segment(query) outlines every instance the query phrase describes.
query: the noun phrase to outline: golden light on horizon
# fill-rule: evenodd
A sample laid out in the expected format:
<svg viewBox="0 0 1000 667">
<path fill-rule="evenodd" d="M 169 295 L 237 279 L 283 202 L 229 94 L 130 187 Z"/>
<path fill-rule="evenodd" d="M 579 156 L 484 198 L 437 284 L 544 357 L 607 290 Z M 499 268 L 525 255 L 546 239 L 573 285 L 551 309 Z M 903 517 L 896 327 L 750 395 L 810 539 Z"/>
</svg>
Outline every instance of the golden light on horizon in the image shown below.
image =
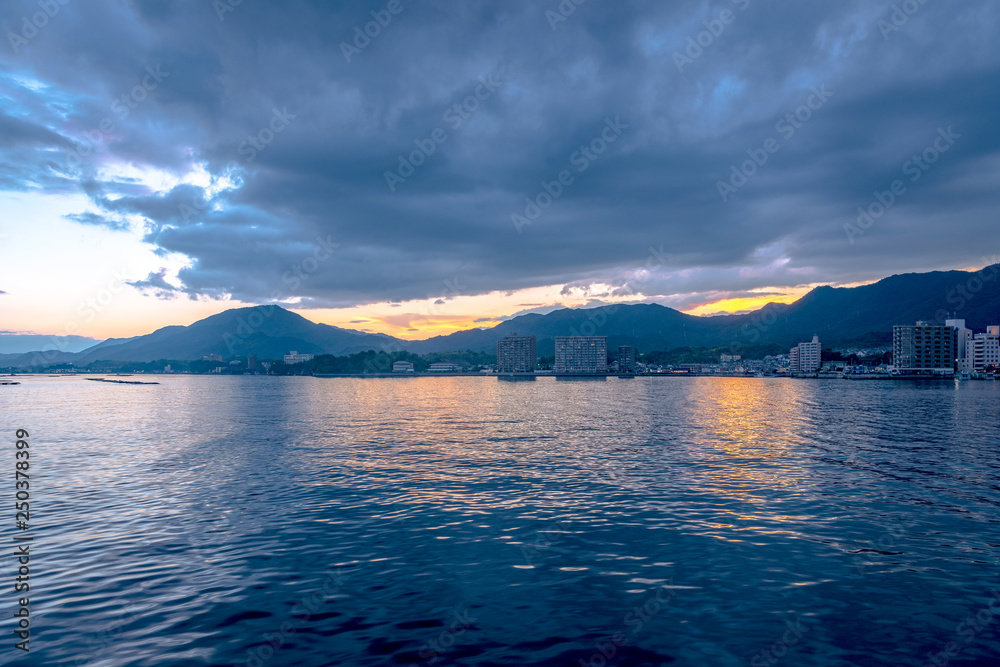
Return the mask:
<svg viewBox="0 0 1000 667">
<path fill-rule="evenodd" d="M 784 294 L 776 294 L 772 292 L 758 297 L 741 297 L 729 299 L 724 299 L 704 304 L 681 311 L 686 314 L 694 316 L 706 316 L 724 314 L 739 314 L 758 310 L 769 303 L 778 303 L 789 304 L 795 302 L 811 290 L 811 287 L 795 288 Z"/>
</svg>

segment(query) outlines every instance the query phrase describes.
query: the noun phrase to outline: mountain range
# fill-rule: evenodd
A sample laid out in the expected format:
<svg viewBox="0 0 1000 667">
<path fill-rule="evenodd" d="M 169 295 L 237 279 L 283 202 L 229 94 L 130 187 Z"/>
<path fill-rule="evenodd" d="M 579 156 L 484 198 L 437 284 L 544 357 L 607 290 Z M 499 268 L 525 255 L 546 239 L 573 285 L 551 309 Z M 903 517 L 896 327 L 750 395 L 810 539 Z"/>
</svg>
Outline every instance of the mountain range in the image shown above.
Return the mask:
<svg viewBox="0 0 1000 667">
<path fill-rule="evenodd" d="M 0 355 L 0 366 L 22 367 L 63 362 L 81 366 L 97 361 L 149 362 L 164 359 L 192 361 L 214 353 L 225 358 L 255 354 L 262 359 L 275 359 L 292 350 L 305 353 L 344 355 L 367 350 L 406 351 L 421 354 L 470 350 L 476 352 L 494 352 L 497 340 L 511 333 L 537 336 L 539 355 L 552 355 L 556 335 L 607 335 L 609 349 L 629 343 L 644 352 L 682 347 L 729 348 L 736 353 L 749 344 L 773 344 L 787 347 L 818 334 L 826 347 L 859 344 L 875 345 L 891 343 L 892 326 L 924 320 L 940 322 L 953 314 L 977 332 L 992 324 L 1000 324 L 1000 263 L 977 272 L 949 271 L 895 275 L 872 284 L 850 288 L 817 287 L 792 304 L 771 304 L 747 314 L 697 317 L 658 304 L 612 305 L 589 309 L 560 309 L 544 315 L 532 314 L 515 317 L 492 328 L 467 330 L 418 342 L 315 323 L 297 314 L 273 305 L 228 310 L 186 326 L 170 326 L 131 339 L 110 339 L 79 352 L 40 352 Z"/>
</svg>

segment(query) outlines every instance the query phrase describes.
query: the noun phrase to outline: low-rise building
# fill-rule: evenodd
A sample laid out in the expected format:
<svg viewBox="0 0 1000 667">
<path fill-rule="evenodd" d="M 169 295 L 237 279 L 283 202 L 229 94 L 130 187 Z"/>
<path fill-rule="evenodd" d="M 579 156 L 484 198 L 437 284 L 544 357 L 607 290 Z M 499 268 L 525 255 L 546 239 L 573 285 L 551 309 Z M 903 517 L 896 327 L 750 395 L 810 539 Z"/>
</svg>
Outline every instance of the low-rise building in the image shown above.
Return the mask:
<svg viewBox="0 0 1000 667">
<path fill-rule="evenodd" d="M 395 373 L 414 373 L 414 365 L 412 362 L 404 361 L 397 361 L 393 363 L 392 372 Z"/>
<path fill-rule="evenodd" d="M 972 370 L 978 372 L 993 370 L 1000 368 L 1000 325 L 996 326 L 988 326 L 986 333 L 975 334 L 970 343 L 969 357 L 971 361 Z"/>
<path fill-rule="evenodd" d="M 315 358 L 313 354 L 300 354 L 296 351 L 292 351 L 288 354 L 284 355 L 284 362 L 289 365 L 307 362 Z"/>
<path fill-rule="evenodd" d="M 457 364 L 445 362 L 436 362 L 429 365 L 428 372 L 452 373 L 461 372 L 461 366 Z"/>
</svg>

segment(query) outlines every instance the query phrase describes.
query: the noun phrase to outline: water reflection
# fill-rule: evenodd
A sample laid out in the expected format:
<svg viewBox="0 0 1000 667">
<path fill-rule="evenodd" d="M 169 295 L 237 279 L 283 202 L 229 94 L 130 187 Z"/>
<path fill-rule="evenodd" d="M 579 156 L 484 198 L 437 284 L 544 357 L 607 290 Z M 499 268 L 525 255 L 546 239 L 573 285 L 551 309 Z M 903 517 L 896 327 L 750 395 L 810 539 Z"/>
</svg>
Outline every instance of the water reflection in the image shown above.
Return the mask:
<svg viewBox="0 0 1000 667">
<path fill-rule="evenodd" d="M 786 659 L 791 664 L 911 664 L 950 637 L 968 610 L 981 608 L 1000 545 L 1000 446 L 996 383 L 939 384 L 710 378 L 662 378 L 513 382 L 481 377 L 355 379 L 167 377 L 156 387 L 125 387 L 65 378 L 26 378 L 22 402 L 0 393 L 4 424 L 31 427 L 37 444 L 38 504 L 47 542 L 40 608 L 47 640 L 35 664 L 65 664 L 91 645 L 102 664 L 243 664 L 282 632 L 268 664 L 419 664 L 424 648 L 439 640 L 456 612 L 476 618 L 438 657 L 438 664 L 579 664 L 619 630 L 629 637 L 616 656 L 624 664 L 688 663 L 745 664 L 780 637 L 789 619 L 802 619 L 805 632 Z M 996 654 L 998 630 L 990 625 L 963 649 L 963 659 L 986 661 Z M 625 619 L 666 584 L 677 594 L 636 628 Z M 319 599 L 303 614 L 302 598 Z"/>
</svg>

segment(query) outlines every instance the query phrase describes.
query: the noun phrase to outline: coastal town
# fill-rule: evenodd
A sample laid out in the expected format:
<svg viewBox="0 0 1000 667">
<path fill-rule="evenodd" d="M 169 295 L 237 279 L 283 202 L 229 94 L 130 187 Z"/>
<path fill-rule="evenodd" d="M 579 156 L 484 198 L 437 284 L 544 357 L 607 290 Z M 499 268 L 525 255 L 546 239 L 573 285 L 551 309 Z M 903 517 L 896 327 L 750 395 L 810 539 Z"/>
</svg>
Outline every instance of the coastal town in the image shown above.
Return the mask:
<svg viewBox="0 0 1000 667">
<path fill-rule="evenodd" d="M 976 333 L 965 326 L 965 320 L 949 319 L 942 326 L 921 321 L 913 325 L 894 326 L 891 354 L 892 363 L 848 365 L 841 361 L 824 361 L 822 345 L 818 335 L 791 348 L 787 355 L 770 355 L 760 360 L 743 359 L 739 354 L 720 354 L 718 364 L 688 364 L 652 367 L 639 359 L 633 346 L 619 346 L 615 355 L 608 356 L 607 336 L 568 336 L 555 338 L 555 363 L 551 370 L 538 370 L 536 337 L 512 334 L 497 342 L 496 373 L 508 375 L 547 375 L 580 376 L 617 374 L 621 376 L 657 374 L 749 376 L 762 377 L 771 376 L 862 379 L 952 378 L 994 380 L 1000 370 L 1000 326 L 988 326 L 986 332 Z M 409 372 L 413 369 L 402 364 L 395 372 Z M 878 353 L 882 350 L 862 350 L 860 356 L 867 356 L 867 352 Z"/>
<path fill-rule="evenodd" d="M 702 348 L 681 348 L 667 352 L 642 351 L 633 345 L 610 346 L 608 336 L 592 335 L 555 336 L 542 342 L 555 354 L 540 355 L 537 336 L 512 333 L 496 341 L 496 355 L 472 351 L 419 355 L 403 351 L 370 350 L 343 356 L 288 351 L 279 358 L 259 359 L 257 354 L 228 357 L 213 352 L 193 361 L 163 359 L 155 362 L 97 362 L 81 367 L 68 363 L 26 368 L 1 369 L 4 373 L 62 375 L 95 374 L 168 374 L 346 377 L 493 376 L 503 379 L 564 378 L 708 376 L 773 378 L 777 377 L 864 380 L 926 379 L 995 380 L 1000 373 L 1000 325 L 987 326 L 985 332 L 972 331 L 963 319 L 946 319 L 943 324 L 920 321 L 912 325 L 894 325 L 891 343 L 833 349 L 823 347 L 819 334 L 790 348 L 787 353 L 778 350 L 753 357 L 739 344 L 713 351 Z"/>
</svg>

